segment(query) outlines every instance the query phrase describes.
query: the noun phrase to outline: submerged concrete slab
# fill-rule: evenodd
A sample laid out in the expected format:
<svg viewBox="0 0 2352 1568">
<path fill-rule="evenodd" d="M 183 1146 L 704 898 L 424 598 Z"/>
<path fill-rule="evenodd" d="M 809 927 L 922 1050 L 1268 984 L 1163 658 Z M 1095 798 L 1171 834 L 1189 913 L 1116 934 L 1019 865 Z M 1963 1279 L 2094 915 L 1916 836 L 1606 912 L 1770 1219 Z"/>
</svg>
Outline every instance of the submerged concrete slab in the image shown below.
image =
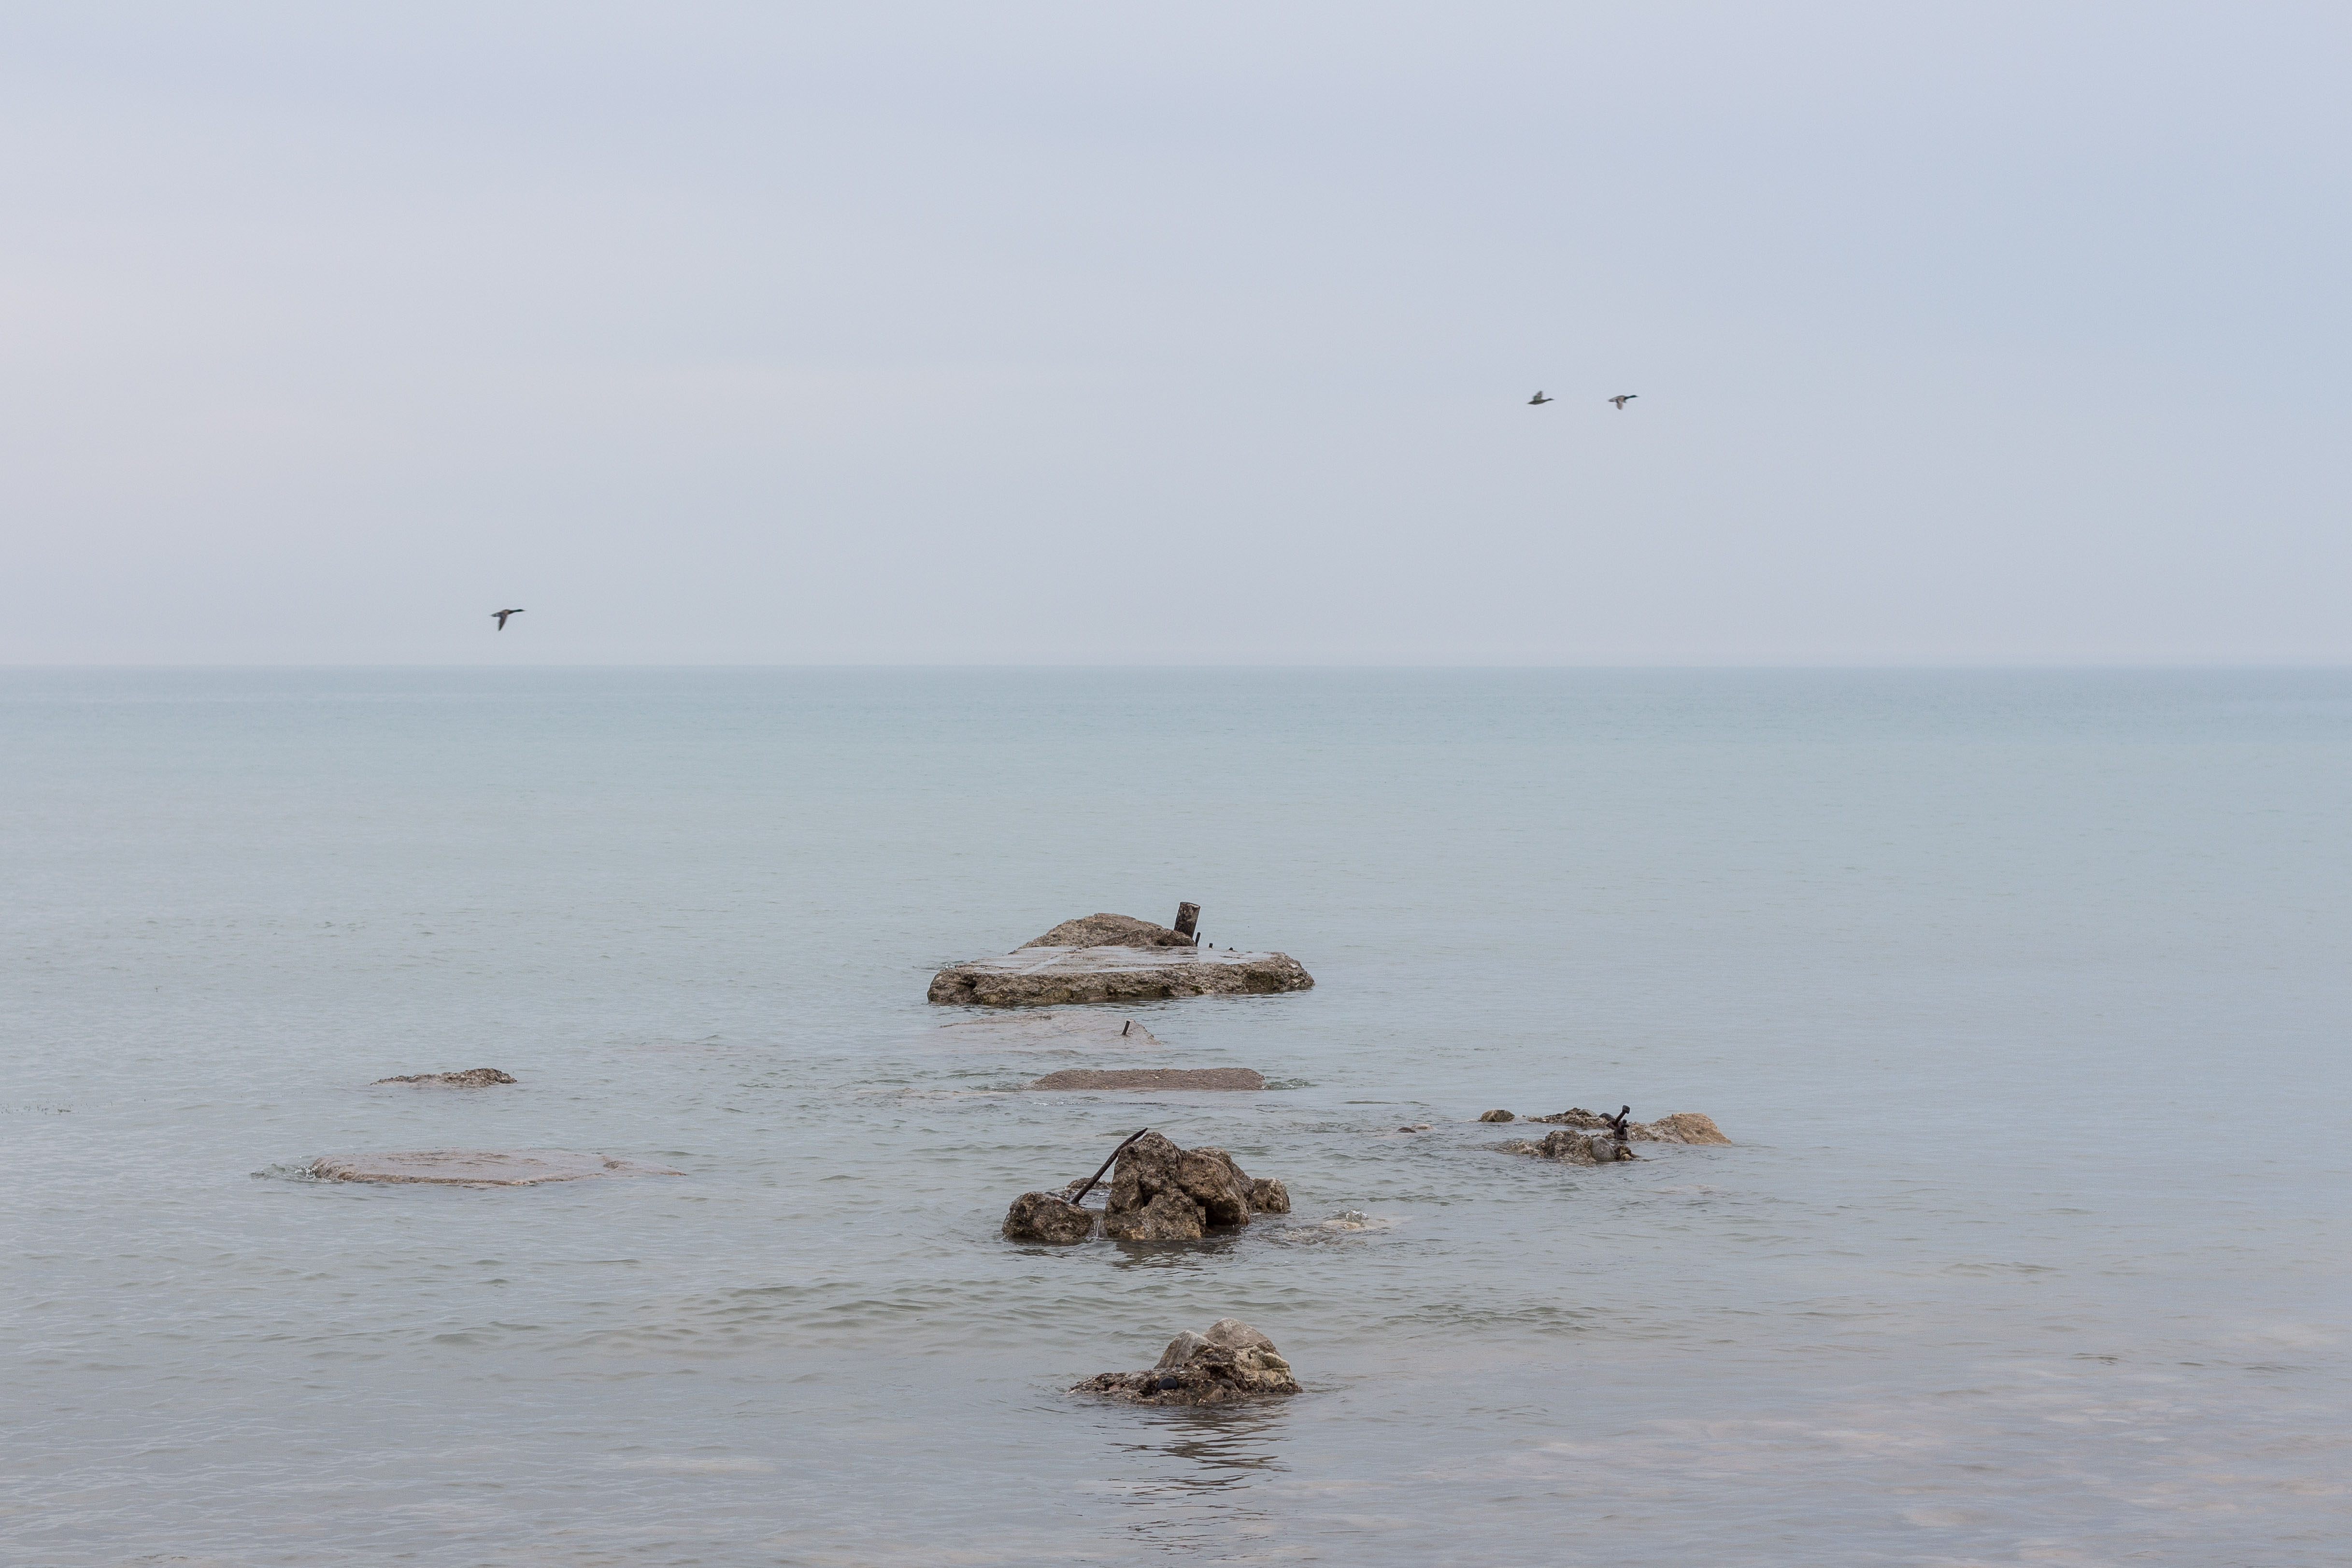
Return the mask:
<svg viewBox="0 0 2352 1568">
<path fill-rule="evenodd" d="M 680 1175 L 676 1170 L 587 1152 L 550 1150 L 505 1151 L 430 1150 L 323 1156 L 311 1163 L 310 1173 L 322 1180 L 372 1183 L 519 1186 L 599 1177 L 656 1174 Z"/>
<path fill-rule="evenodd" d="M 1171 1068 L 1095 1069 L 1066 1069 L 1044 1076 L 1026 1086 L 1031 1090 L 1192 1089 L 1246 1091 L 1265 1089 L 1265 1076 L 1252 1069 L 1234 1068 L 1195 1069 Z"/>
<path fill-rule="evenodd" d="M 1205 994 L 1265 994 L 1309 989 L 1315 982 L 1298 962 L 1284 953 L 1171 948 L 1030 946 L 999 956 L 948 966 L 938 973 L 929 985 L 929 1001 L 934 1004 L 1010 1007 L 1164 999 Z"/>
<path fill-rule="evenodd" d="M 956 1048 L 1050 1051 L 1066 1054 L 1086 1051 L 1160 1048 L 1163 1044 L 1139 1021 L 1113 1010 L 1061 1012 L 1020 1010 L 940 1024 L 928 1031 L 931 1043 Z"/>
</svg>

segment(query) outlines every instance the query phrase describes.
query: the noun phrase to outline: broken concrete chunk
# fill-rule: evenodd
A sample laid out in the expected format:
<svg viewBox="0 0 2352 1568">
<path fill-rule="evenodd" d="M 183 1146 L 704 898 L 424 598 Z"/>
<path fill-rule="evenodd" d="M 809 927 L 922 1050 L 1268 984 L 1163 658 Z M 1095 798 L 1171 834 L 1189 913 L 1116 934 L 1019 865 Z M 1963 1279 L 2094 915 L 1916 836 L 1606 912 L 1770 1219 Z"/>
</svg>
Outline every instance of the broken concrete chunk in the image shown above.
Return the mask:
<svg viewBox="0 0 2352 1568">
<path fill-rule="evenodd" d="M 1150 1000 L 1206 994 L 1265 994 L 1311 988 L 1313 980 L 1297 961 L 1282 953 L 1217 951 L 1197 947 L 1177 932 L 1131 917 L 1099 914 L 1064 923 L 1012 953 L 947 966 L 936 973 L 927 994 L 932 1004 L 1006 1007 Z"/>
</svg>

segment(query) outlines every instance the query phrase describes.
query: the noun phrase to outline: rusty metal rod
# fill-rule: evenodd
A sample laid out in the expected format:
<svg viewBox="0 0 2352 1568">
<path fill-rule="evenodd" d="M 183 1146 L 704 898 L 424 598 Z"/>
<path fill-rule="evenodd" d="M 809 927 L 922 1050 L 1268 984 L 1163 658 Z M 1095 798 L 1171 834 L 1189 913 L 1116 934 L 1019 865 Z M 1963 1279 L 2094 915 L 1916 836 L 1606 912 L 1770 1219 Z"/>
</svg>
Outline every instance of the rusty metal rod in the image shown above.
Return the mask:
<svg viewBox="0 0 2352 1568">
<path fill-rule="evenodd" d="M 1128 1137 L 1078 1190 L 1066 1200 L 1074 1205 L 1079 1204 L 1111 1166 L 1121 1152 L 1150 1130 L 1147 1127 Z"/>
</svg>

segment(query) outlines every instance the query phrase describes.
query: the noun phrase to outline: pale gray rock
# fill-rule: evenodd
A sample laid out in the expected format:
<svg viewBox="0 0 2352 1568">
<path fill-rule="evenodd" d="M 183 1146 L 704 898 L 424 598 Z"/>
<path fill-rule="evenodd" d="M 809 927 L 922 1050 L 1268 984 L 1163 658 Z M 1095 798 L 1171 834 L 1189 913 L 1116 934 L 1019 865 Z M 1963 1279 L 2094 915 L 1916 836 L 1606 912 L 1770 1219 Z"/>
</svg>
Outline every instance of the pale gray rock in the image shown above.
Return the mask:
<svg viewBox="0 0 2352 1568">
<path fill-rule="evenodd" d="M 1063 1194 L 1042 1192 L 1022 1194 L 1013 1203 L 1003 1226 L 1003 1235 L 1009 1240 L 1066 1245 L 1085 1241 L 1094 1236 L 1100 1215 L 1070 1201 Z"/>
<path fill-rule="evenodd" d="M 1205 1334 L 1183 1332 L 1171 1341 L 1153 1368 L 1133 1373 L 1098 1374 L 1071 1390 L 1140 1404 L 1195 1405 L 1229 1403 L 1244 1399 L 1300 1393 L 1292 1367 L 1268 1337 L 1236 1319 L 1221 1319 Z"/>
<path fill-rule="evenodd" d="M 934 1005 L 1011 1007 L 1135 1002 L 1210 994 L 1270 994 L 1312 988 L 1313 979 L 1297 961 L 1284 953 L 1116 945 L 1072 946 L 1032 945 L 1003 955 L 950 965 L 934 974 L 927 997 Z"/>
<path fill-rule="evenodd" d="M 478 1186 L 523 1186 L 573 1180 L 618 1176 L 683 1174 L 672 1169 L 593 1153 L 550 1150 L 511 1151 L 429 1150 L 324 1156 L 310 1163 L 310 1173 L 321 1180 L 361 1183 L 446 1184 Z"/>
<path fill-rule="evenodd" d="M 1252 1069 L 1233 1068 L 1185 1069 L 1180 1068 L 1066 1069 L 1046 1075 L 1025 1086 L 1033 1090 L 1191 1089 L 1194 1090 L 1248 1091 L 1264 1089 L 1265 1076 Z"/>
<path fill-rule="evenodd" d="M 517 1079 L 501 1070 L 488 1068 L 479 1068 L 462 1071 L 405 1075 L 373 1080 L 375 1084 L 406 1083 L 468 1088 L 516 1083 Z"/>
</svg>

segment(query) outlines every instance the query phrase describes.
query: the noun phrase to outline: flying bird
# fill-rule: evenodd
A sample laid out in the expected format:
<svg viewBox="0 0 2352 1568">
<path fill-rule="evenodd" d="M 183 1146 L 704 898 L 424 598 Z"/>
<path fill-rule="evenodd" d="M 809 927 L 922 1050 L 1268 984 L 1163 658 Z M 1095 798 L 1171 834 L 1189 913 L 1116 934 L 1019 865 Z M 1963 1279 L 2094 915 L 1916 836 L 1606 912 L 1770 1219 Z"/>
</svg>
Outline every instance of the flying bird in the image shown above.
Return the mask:
<svg viewBox="0 0 2352 1568">
<path fill-rule="evenodd" d="M 516 614 L 525 613 L 523 609 L 518 607 L 491 612 L 497 623 L 497 629 L 502 632 L 509 616 Z"/>
<path fill-rule="evenodd" d="M 1554 400 L 1549 397 L 1539 389 L 1528 401 L 1531 405 L 1541 405 Z"/>
<path fill-rule="evenodd" d="M 1607 400 L 1622 412 L 1625 405 L 1635 398 L 1639 395 L 1618 395 Z"/>
</svg>

